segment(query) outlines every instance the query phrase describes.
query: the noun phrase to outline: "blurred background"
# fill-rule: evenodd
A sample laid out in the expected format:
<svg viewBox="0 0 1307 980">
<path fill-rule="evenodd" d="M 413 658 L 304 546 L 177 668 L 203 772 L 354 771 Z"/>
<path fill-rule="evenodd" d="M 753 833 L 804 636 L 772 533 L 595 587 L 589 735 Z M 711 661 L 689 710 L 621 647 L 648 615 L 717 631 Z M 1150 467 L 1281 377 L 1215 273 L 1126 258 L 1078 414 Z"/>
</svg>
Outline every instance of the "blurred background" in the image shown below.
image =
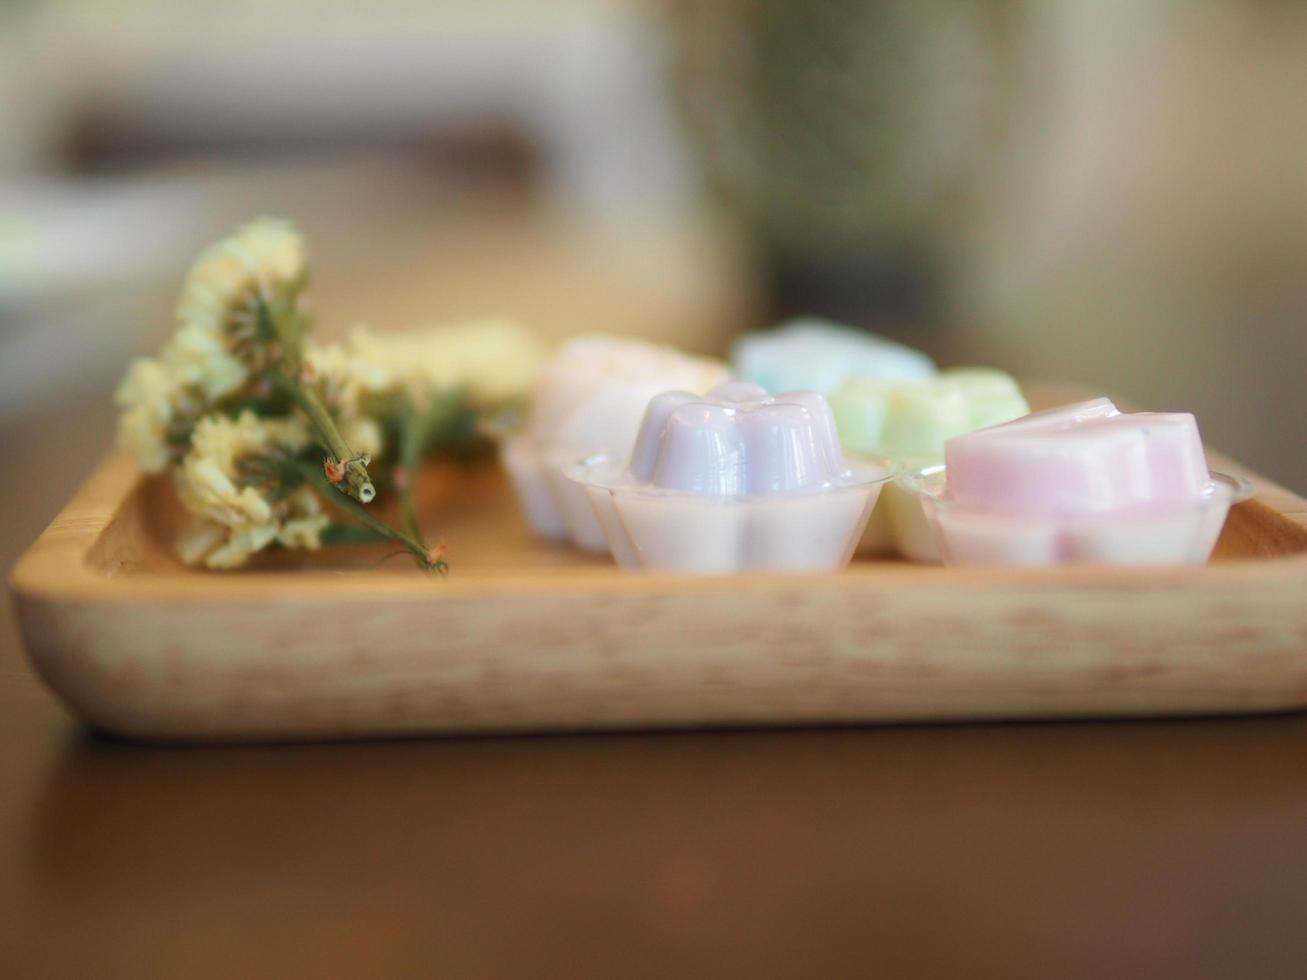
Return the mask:
<svg viewBox="0 0 1307 980">
<path fill-rule="evenodd" d="M 1079 382 L 1149 408 L 1195 410 L 1208 441 L 1300 491 L 1307 489 L 1307 267 L 1307 5 L 1273 0 L 683 0 L 368 0 L 12 0 L 0 7 L 0 425 L 10 458 L 44 460 L 40 490 L 22 492 L 47 519 L 111 440 L 111 391 L 130 355 L 152 348 L 171 328 L 171 307 L 185 268 L 202 245 L 258 213 L 290 216 L 310 237 L 319 330 L 332 335 L 360 321 L 388 329 L 489 312 L 517 315 L 549 336 L 595 330 L 640 334 L 722 352 L 734 334 L 801 310 L 842 318 L 925 348 L 944 363 L 990 362 L 1023 377 Z"/>
</svg>

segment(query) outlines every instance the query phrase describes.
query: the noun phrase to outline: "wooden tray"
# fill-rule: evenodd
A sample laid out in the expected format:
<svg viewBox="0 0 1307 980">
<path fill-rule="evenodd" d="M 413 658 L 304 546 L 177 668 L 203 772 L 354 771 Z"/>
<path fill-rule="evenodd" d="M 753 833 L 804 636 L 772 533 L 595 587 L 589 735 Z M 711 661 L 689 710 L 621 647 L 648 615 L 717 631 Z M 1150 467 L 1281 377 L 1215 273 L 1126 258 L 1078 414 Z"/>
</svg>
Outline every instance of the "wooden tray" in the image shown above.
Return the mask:
<svg viewBox="0 0 1307 980">
<path fill-rule="evenodd" d="M 891 562 L 857 562 L 842 574 L 709 577 L 623 575 L 606 562 L 532 540 L 497 469 L 433 470 L 423 511 L 448 535 L 455 572 L 448 581 L 428 579 L 399 558 L 373 568 L 385 553 L 339 549 L 316 556 L 276 555 L 252 570 L 223 574 L 186 570 L 167 548 L 180 516 L 168 480 L 143 480 L 128 458 L 113 455 L 21 559 L 10 582 L 31 661 L 55 692 L 88 724 L 117 733 L 156 738 L 340 737 L 463 731 L 773 724 L 1268 711 L 1307 706 L 1307 502 L 1226 460 L 1213 458 L 1213 467 L 1250 476 L 1258 493 L 1232 510 L 1212 563 L 1200 568 L 1003 570 L 944 569 Z"/>
</svg>

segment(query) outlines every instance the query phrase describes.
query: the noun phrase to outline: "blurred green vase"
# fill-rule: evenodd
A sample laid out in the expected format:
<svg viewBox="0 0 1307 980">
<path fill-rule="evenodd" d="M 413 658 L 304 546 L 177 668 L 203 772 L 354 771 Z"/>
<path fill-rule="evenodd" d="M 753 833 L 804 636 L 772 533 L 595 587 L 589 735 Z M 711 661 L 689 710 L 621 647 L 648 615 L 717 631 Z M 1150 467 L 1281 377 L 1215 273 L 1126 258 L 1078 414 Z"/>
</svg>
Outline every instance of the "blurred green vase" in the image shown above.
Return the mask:
<svg viewBox="0 0 1307 980">
<path fill-rule="evenodd" d="M 810 310 L 860 323 L 926 319 L 947 279 L 949 256 L 1004 127 L 1016 5 L 1008 0 L 753 0 L 682 4 L 674 8 L 678 101 L 707 177 L 755 245 L 776 314 Z"/>
</svg>

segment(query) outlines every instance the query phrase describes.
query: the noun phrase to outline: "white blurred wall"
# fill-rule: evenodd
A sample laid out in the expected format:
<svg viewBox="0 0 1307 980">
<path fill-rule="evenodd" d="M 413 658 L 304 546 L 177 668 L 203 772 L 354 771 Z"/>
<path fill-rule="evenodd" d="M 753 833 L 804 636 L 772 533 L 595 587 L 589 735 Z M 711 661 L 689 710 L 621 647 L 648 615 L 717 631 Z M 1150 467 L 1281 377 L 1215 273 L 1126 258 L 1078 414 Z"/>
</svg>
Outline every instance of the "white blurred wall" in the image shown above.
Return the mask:
<svg viewBox="0 0 1307 980">
<path fill-rule="evenodd" d="M 142 319 L 167 320 L 163 299 L 200 245 L 263 210 L 289 215 L 332 236 L 359 230 L 376 237 L 423 221 L 436 234 L 445 220 L 467 229 L 467 214 L 441 215 L 485 190 L 472 179 L 465 188 L 427 158 L 447 143 L 491 137 L 521 144 L 530 166 L 532 209 L 567 220 L 581 233 L 658 234 L 688 215 L 690 178 L 658 75 L 659 47 L 644 6 L 627 0 L 567 0 L 547 3 L 291 0 L 275 4 L 227 0 L 68 0 L 0 8 L 0 417 L 65 397 L 71 388 L 105 384 L 143 339 Z M 501 221 L 503 208 L 490 187 L 486 207 L 491 225 Z M 524 218 L 523 238 L 534 241 L 541 231 Z M 85 171 L 87 153 L 108 155 Z M 72 346 L 84 357 L 59 356 Z"/>
<path fill-rule="evenodd" d="M 1107 386 L 1148 407 L 1194 410 L 1208 440 L 1302 490 L 1307 490 L 1307 78 L 1307 5 L 1286 3 L 1087 2 L 1035 4 L 1025 70 L 1020 135 L 995 183 L 982 232 L 966 244 L 966 279 L 956 299 L 959 318 L 979 326 L 964 342 L 981 354 L 1030 374 Z"/>
</svg>

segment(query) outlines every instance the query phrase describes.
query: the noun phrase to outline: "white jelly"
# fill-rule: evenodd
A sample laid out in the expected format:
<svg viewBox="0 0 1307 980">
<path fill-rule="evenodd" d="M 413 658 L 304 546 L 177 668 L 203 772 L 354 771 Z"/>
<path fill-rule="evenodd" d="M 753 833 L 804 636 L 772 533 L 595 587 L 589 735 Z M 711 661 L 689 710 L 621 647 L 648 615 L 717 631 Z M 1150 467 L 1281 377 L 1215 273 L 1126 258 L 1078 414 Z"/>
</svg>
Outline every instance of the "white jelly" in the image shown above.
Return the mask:
<svg viewBox="0 0 1307 980">
<path fill-rule="evenodd" d="M 563 346 L 544 370 L 534 392 L 524 432 L 503 442 L 500 455 L 522 508 L 535 532 L 548 540 L 567 540 L 584 550 L 606 551 L 606 538 L 584 491 L 565 478 L 564 470 L 572 462 L 598 453 L 625 457 L 631 451 L 645 408 L 653 396 L 672 387 L 704 392 L 729 376 L 725 365 L 717 360 L 687 355 L 673 349 L 635 340 L 595 335 L 575 338 Z"/>
<path fill-rule="evenodd" d="M 844 461 L 829 406 L 821 396 L 808 391 L 772 396 L 749 382 L 728 382 L 701 396 L 685 391 L 666 391 L 650 401 L 629 459 L 603 455 L 577 464 L 568 472 L 586 490 L 615 559 L 621 567 L 718 573 L 755 569 L 782 570 L 834 569 L 846 565 L 888 472 L 882 466 Z"/>
</svg>

